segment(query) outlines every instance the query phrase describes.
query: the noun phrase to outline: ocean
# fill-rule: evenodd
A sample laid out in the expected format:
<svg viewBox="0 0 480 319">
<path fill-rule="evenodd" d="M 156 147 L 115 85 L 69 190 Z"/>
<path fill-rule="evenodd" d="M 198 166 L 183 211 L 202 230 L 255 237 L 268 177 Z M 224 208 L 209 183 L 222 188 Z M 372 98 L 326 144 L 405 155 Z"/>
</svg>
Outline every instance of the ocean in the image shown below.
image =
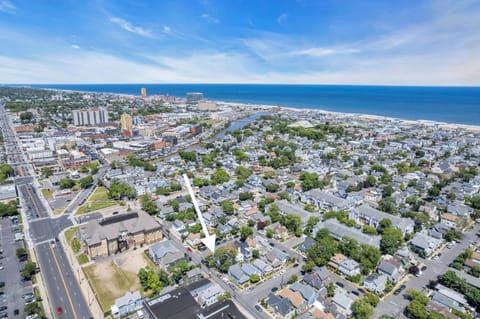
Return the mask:
<svg viewBox="0 0 480 319">
<path fill-rule="evenodd" d="M 285 107 L 317 109 L 338 112 L 366 114 L 392 117 L 411 120 L 427 120 L 480 126 L 480 87 L 424 87 L 402 86 L 368 86 L 346 85 L 289 85 L 225 84 L 88 84 L 78 85 L 74 84 L 56 85 L 41 84 L 31 87 L 60 89 L 93 92 L 104 92 L 140 95 L 140 88 L 145 87 L 148 94 L 165 94 L 183 97 L 189 92 L 203 92 L 206 99 L 251 104 L 273 105 Z"/>
</svg>

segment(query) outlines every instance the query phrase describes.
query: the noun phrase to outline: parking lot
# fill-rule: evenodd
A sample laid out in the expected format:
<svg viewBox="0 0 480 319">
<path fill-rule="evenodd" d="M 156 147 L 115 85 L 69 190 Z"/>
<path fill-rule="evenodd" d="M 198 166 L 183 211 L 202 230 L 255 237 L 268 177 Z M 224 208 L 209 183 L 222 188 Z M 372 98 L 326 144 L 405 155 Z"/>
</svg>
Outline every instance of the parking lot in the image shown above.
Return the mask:
<svg viewBox="0 0 480 319">
<path fill-rule="evenodd" d="M 2 252 L 0 255 L 0 286 L 4 285 L 0 299 L 0 309 L 6 309 L 0 311 L 0 318 L 5 318 L 6 313 L 9 318 L 26 318 L 23 312 L 25 305 L 24 295 L 34 292 L 30 281 L 23 281 L 20 274 L 26 261 L 20 262 L 16 255 L 16 249 L 25 247 L 23 241 L 15 241 L 15 230 L 20 231 L 20 226 L 14 223 L 10 218 L 5 217 L 0 219 L 0 251 Z M 25 296 L 28 301 L 32 299 Z"/>
</svg>

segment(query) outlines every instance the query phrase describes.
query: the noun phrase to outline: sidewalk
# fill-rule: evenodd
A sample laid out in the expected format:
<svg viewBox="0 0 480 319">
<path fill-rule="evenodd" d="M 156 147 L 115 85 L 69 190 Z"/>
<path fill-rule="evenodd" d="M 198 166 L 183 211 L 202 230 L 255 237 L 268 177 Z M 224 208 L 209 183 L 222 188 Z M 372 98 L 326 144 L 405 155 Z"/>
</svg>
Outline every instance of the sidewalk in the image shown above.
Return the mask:
<svg viewBox="0 0 480 319">
<path fill-rule="evenodd" d="M 81 264 L 80 266 L 76 258 L 73 254 L 73 252 L 67 242 L 64 234 L 65 230 L 60 233 L 59 238 L 71 266 L 73 271 L 76 275 L 76 279 L 79 284 L 80 288 L 85 299 L 94 318 L 104 318 L 104 314 L 95 296 L 95 294 L 88 281 L 83 270 Z"/>
</svg>

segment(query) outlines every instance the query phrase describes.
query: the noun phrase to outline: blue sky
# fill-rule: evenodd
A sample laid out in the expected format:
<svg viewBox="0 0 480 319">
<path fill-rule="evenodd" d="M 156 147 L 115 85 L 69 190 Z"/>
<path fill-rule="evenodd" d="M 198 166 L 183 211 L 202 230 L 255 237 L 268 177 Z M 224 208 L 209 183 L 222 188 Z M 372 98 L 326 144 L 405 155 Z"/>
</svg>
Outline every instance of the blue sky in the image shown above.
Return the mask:
<svg viewBox="0 0 480 319">
<path fill-rule="evenodd" d="M 109 0 L 54 0 L 48 1 L 0 0 L 0 83 L 283 83 L 424 85 L 480 85 L 480 1 L 471 0 L 405 0 L 401 1 L 375 0 L 299 0 L 295 1 L 269 0 L 170 0 L 154 1 L 130 0 L 117 1 Z"/>
</svg>

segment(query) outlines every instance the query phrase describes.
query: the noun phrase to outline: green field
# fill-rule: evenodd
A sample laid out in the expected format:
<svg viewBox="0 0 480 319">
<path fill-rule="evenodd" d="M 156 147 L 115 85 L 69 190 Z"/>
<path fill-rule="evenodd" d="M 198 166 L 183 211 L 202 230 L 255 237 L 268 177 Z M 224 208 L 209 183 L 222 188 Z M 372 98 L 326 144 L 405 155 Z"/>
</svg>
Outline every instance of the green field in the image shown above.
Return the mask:
<svg viewBox="0 0 480 319">
<path fill-rule="evenodd" d="M 119 204 L 115 200 L 109 199 L 108 194 L 108 190 L 104 187 L 97 187 L 95 190 L 85 203 L 77 209 L 77 214 L 83 214 L 97 210 L 113 206 Z"/>
</svg>

